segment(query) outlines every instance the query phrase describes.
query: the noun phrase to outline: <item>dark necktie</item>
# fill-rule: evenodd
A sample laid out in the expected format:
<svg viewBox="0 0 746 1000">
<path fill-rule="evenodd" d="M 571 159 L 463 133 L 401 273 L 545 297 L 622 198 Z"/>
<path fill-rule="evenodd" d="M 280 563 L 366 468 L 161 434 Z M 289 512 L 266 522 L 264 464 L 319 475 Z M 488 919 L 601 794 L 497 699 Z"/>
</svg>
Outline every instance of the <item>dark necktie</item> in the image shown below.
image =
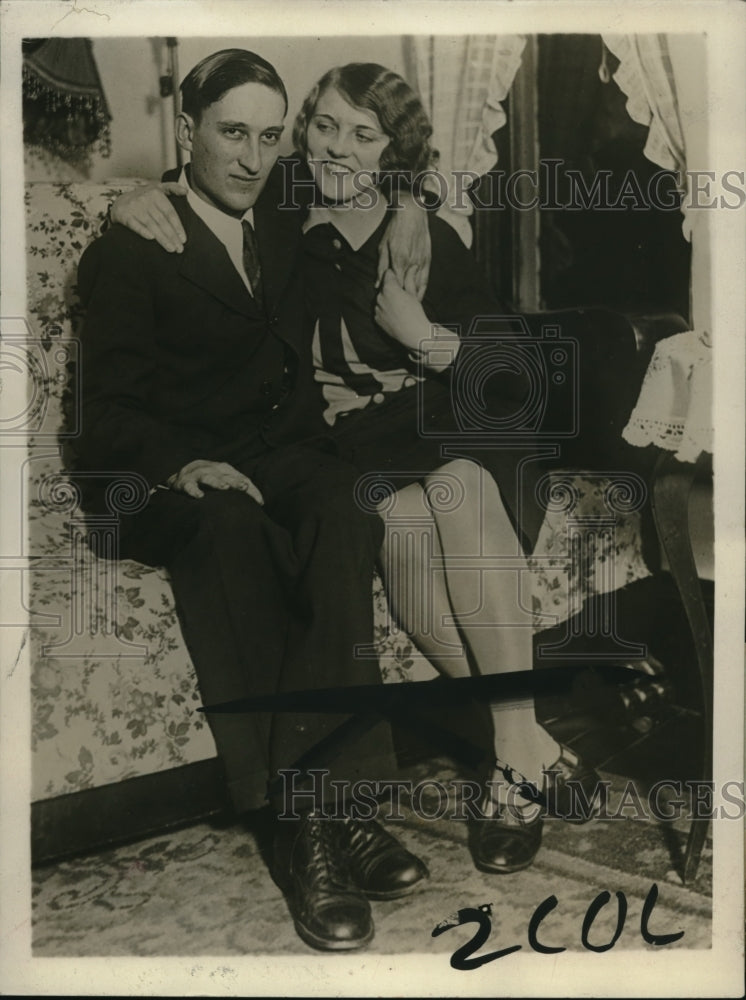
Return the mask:
<svg viewBox="0 0 746 1000">
<path fill-rule="evenodd" d="M 261 269 L 256 238 L 253 228 L 247 220 L 242 220 L 243 240 L 243 265 L 247 276 L 250 282 L 254 299 L 259 307 L 263 307 L 263 299 L 261 277 Z"/>
</svg>

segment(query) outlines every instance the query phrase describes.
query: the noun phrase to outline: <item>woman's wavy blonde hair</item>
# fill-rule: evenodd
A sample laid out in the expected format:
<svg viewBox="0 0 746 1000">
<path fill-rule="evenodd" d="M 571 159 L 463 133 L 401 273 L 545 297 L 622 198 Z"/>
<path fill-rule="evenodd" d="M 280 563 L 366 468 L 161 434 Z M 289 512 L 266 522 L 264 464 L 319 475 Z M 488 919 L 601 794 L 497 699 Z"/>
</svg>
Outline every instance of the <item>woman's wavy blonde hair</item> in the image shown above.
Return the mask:
<svg viewBox="0 0 746 1000">
<path fill-rule="evenodd" d="M 336 89 L 354 107 L 375 113 L 383 131 L 390 141 L 381 154 L 380 172 L 410 172 L 414 175 L 432 166 L 438 157 L 430 143 L 432 127 L 419 97 L 399 74 L 376 63 L 351 63 L 328 71 L 309 92 L 294 123 L 293 140 L 296 151 L 305 158 L 308 154 L 307 129 L 321 95 L 330 88 Z"/>
</svg>

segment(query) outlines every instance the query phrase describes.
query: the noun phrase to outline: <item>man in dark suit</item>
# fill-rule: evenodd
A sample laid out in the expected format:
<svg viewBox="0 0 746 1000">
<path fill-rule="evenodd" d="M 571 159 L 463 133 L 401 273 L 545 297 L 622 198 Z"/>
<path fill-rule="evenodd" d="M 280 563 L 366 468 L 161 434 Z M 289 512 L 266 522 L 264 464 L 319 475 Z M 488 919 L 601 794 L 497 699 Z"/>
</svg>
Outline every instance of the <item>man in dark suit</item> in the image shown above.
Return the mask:
<svg viewBox="0 0 746 1000">
<path fill-rule="evenodd" d="M 207 706 L 258 695 L 380 683 L 376 660 L 355 657 L 354 648 L 372 644 L 371 580 L 384 529 L 380 517 L 362 512 L 353 499 L 356 472 L 319 447 L 293 445 L 300 424 L 309 437 L 310 413 L 294 386 L 306 353 L 300 349 L 302 299 L 296 252 L 299 235 L 298 213 L 279 211 L 277 193 L 262 192 L 271 176 L 288 103 L 281 79 L 265 60 L 243 50 L 225 50 L 203 60 L 184 78 L 177 140 L 191 155 L 188 198 L 172 200 L 188 238 L 183 254 L 173 255 L 116 224 L 88 248 L 80 263 L 79 286 L 87 311 L 83 337 L 83 431 L 78 444 L 78 469 L 101 474 L 86 501 L 92 511 L 102 506 L 105 485 L 122 472 L 140 476 L 149 499 L 142 508 L 121 518 L 120 555 L 168 568 L 185 638 Z M 373 822 L 319 819 L 319 806 L 333 786 L 299 813 L 297 792 L 312 788 L 306 769 L 324 767 L 335 781 L 383 778 L 392 771 L 390 732 L 382 722 L 335 744 L 344 714 L 290 712 L 207 715 L 237 810 L 260 807 L 268 797 L 275 810 L 301 816 L 278 824 L 274 874 L 287 893 L 298 932 L 309 944 L 325 949 L 355 948 L 372 939 L 373 925 L 365 893 L 385 898 L 404 894 L 427 874 L 423 865 Z M 291 784 L 277 780 L 279 771 L 296 768 L 300 773 Z"/>
</svg>

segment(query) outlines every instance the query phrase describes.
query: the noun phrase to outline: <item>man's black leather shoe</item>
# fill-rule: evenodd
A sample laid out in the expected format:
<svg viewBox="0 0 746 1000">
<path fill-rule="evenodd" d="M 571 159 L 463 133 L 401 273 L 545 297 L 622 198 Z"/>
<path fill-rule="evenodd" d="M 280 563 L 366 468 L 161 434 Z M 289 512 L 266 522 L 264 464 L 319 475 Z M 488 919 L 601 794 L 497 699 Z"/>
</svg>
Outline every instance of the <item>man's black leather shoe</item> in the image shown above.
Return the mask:
<svg viewBox="0 0 746 1000">
<path fill-rule="evenodd" d="M 560 818 L 571 823 L 581 824 L 587 822 L 600 812 L 606 798 L 607 787 L 597 772 L 568 747 L 561 745 L 560 758 L 544 772 L 544 801 L 548 815 Z"/>
<path fill-rule="evenodd" d="M 355 819 L 341 820 L 341 840 L 348 853 L 351 874 L 358 887 L 370 898 L 379 900 L 396 899 L 413 891 L 419 882 L 429 877 L 429 872 L 425 864 L 408 850 L 392 835 L 374 820 L 363 821 Z"/>
<path fill-rule="evenodd" d="M 312 947 L 324 950 L 350 950 L 362 947 L 373 939 L 374 929 L 369 903 L 352 879 L 345 848 L 341 842 L 340 833 L 341 821 L 321 818 L 310 812 L 295 822 L 279 822 L 274 847 L 273 876 L 284 892 L 299 936 Z"/>
<path fill-rule="evenodd" d="M 543 825 L 540 806 L 534 804 L 493 802 L 487 792 L 482 804 L 482 817 L 469 819 L 469 844 L 473 860 L 478 869 L 489 873 L 508 874 L 530 867 L 541 845 Z"/>
</svg>

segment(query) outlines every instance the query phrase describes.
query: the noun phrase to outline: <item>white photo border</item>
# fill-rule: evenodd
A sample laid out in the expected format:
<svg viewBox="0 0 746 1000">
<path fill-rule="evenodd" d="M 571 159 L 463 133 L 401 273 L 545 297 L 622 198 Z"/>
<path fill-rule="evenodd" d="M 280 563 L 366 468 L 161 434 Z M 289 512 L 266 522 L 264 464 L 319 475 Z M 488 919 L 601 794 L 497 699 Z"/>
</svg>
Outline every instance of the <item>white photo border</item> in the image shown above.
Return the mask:
<svg viewBox="0 0 746 1000">
<path fill-rule="evenodd" d="M 29 653 L 17 629 L 0 631 L 2 682 L 0 716 L 2 897 L 0 901 L 0 989 L 23 995 L 146 995 L 571 996 L 739 996 L 743 987 L 743 828 L 739 822 L 714 821 L 713 945 L 710 951 L 665 950 L 598 954 L 565 953 L 550 959 L 528 953 L 512 956 L 510 973 L 501 965 L 460 974 L 432 956 L 364 954 L 275 958 L 225 956 L 178 958 L 32 958 L 31 950 L 29 799 L 30 795 Z M 746 93 L 746 5 L 737 2 L 669 0 L 656 3 L 531 2 L 406 0 L 353 3 L 282 0 L 268 2 L 152 0 L 61 2 L 1 2 L 2 39 L 0 203 L 2 207 L 2 317 L 24 316 L 26 308 L 24 245 L 20 40 L 25 36 L 166 36 L 177 26 L 182 36 L 248 37 L 238 30 L 244 18 L 249 37 L 341 34 L 362 35 L 463 34 L 478 27 L 484 33 L 655 32 L 705 32 L 708 55 L 711 169 L 721 174 L 746 164 L 744 97 Z M 717 320 L 714 354 L 716 576 L 714 770 L 717 788 L 723 780 L 743 780 L 743 586 L 744 348 L 746 325 L 746 226 L 742 210 L 717 213 L 712 250 L 712 291 Z M 6 485 L 0 496 L 3 512 L 0 554 L 12 543 L 18 499 Z"/>
</svg>

